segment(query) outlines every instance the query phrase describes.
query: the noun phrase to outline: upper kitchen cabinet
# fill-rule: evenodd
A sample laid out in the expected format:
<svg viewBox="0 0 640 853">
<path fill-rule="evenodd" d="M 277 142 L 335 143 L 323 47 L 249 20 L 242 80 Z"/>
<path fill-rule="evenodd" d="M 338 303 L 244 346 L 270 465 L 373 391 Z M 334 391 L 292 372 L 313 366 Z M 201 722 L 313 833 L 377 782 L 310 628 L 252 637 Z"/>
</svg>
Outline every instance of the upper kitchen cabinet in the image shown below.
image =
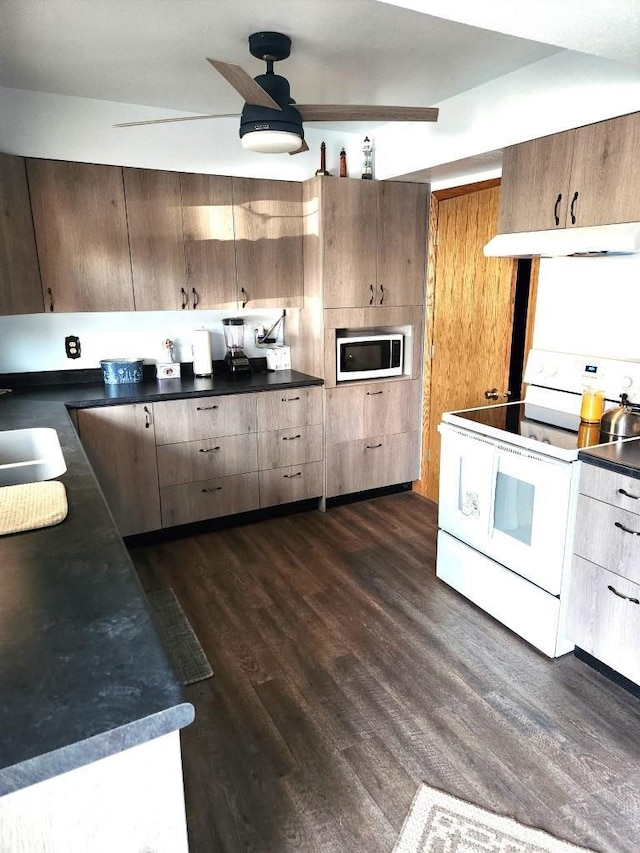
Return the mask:
<svg viewBox="0 0 640 853">
<path fill-rule="evenodd" d="M 122 171 L 120 167 L 28 159 L 27 170 L 46 311 L 61 312 L 134 310 L 134 300 Z"/>
<path fill-rule="evenodd" d="M 182 198 L 182 222 L 187 275 L 187 308 L 233 308 L 237 307 L 236 264 L 234 242 L 234 227 L 232 179 L 228 177 L 203 174 L 184 174 L 179 175 Z"/>
<path fill-rule="evenodd" d="M 302 189 L 301 183 L 267 180 L 232 178 L 238 300 L 241 306 L 250 308 L 301 307 L 303 296 Z"/>
<path fill-rule="evenodd" d="M 123 169 L 135 304 L 136 310 L 176 310 L 185 309 L 193 303 L 188 294 L 183 243 L 180 181 L 178 173 L 142 169 L 126 168 Z"/>
<path fill-rule="evenodd" d="M 2 215 L 0 226 L 0 315 L 42 313 L 44 309 L 38 262 L 30 206 L 24 158 L 0 153 L 0 200 Z"/>
<path fill-rule="evenodd" d="M 504 151 L 499 232 L 504 233 L 617 223 L 640 220 L 640 179 L 636 177 L 637 153 L 640 149 L 640 112 L 605 121 L 509 147 Z"/>
<path fill-rule="evenodd" d="M 319 178 L 315 184 L 319 198 L 318 227 L 320 237 L 324 303 L 326 308 L 418 305 L 423 303 L 425 281 L 427 188 L 419 184 Z"/>
</svg>

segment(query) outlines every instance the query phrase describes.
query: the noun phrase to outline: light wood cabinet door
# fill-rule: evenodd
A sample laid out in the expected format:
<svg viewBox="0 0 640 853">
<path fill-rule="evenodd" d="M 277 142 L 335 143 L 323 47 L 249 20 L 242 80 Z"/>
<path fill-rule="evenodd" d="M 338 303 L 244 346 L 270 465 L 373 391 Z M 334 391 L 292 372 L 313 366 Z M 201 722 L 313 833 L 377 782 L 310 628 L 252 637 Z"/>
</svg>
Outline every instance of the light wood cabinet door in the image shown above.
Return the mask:
<svg viewBox="0 0 640 853">
<path fill-rule="evenodd" d="M 158 446 L 157 453 L 159 485 L 163 487 L 233 475 L 258 470 L 256 433 L 245 433 L 238 435 L 229 435 L 197 441 L 190 441 Z"/>
<path fill-rule="evenodd" d="M 640 516 L 582 494 L 579 494 L 574 543 L 574 552 L 580 556 L 636 583 L 640 583 Z"/>
<path fill-rule="evenodd" d="M 640 685 L 640 586 L 574 555 L 569 585 L 566 630 L 567 637 L 577 646 L 634 682 Z"/>
<path fill-rule="evenodd" d="M 236 308 L 238 301 L 234 239 L 234 226 L 232 178 L 223 176 L 183 173 L 179 175 L 181 188 L 184 249 L 186 260 L 188 300 L 187 307 L 191 309 Z"/>
<path fill-rule="evenodd" d="M 323 178 L 319 184 L 321 203 L 320 226 L 322 230 L 323 257 L 322 262 L 324 294 L 324 308 L 330 308 L 372 306 L 376 304 L 377 279 L 377 244 L 378 182 L 333 178 Z"/>
<path fill-rule="evenodd" d="M 259 475 L 260 489 L 260 506 L 265 507 L 278 505 L 322 496 L 323 492 L 323 462 L 312 462 L 310 463 L 269 470 L 261 471 Z"/>
<path fill-rule="evenodd" d="M 499 233 L 507 233 L 565 228 L 567 212 L 570 206 L 569 194 L 575 131 L 568 131 L 508 147 L 503 151 L 503 166 L 500 199 Z"/>
<path fill-rule="evenodd" d="M 326 433 L 328 445 L 362 439 L 372 436 L 387 435 L 405 432 L 411 432 L 418 429 L 420 414 L 420 381 L 381 382 L 326 389 Z"/>
<path fill-rule="evenodd" d="M 243 308 L 302 307 L 303 291 L 303 244 L 302 187 L 300 183 L 244 178 L 232 178 L 238 300 Z"/>
<path fill-rule="evenodd" d="M 182 218 L 179 177 L 177 173 L 154 170 L 123 168 L 135 303 L 136 310 L 178 310 L 186 308 L 189 303 L 186 287 L 186 277 L 182 230 Z"/>
<path fill-rule="evenodd" d="M 161 525 L 159 493 L 154 432 L 152 404 L 130 404 L 77 410 L 77 421 L 80 438 L 106 499 L 119 531 L 124 536 L 159 529 Z"/>
<path fill-rule="evenodd" d="M 284 467 L 323 460 L 323 428 L 321 424 L 311 426 L 297 426 L 284 429 L 258 433 L 258 469 L 263 470 Z"/>
<path fill-rule="evenodd" d="M 583 464 L 581 468 L 579 488 L 580 493 L 636 514 L 640 514 L 640 479 L 635 478 L 591 464 Z"/>
<path fill-rule="evenodd" d="M 219 436 L 256 432 L 256 394 L 234 394 L 211 397 L 193 398 L 159 402 L 154 405 L 155 429 L 155 438 L 158 445 L 170 444 L 183 441 L 194 441 Z"/>
<path fill-rule="evenodd" d="M 27 159 L 27 170 L 36 238 L 46 310 L 59 312 L 102 311 L 134 311 L 134 301 L 122 172 L 121 167 Z"/>
<path fill-rule="evenodd" d="M 319 386 L 309 388 L 298 388 L 284 389 L 280 391 L 265 392 L 257 394 L 257 413 L 258 431 L 283 429 L 291 427 L 318 424 L 322 423 L 322 390 Z"/>
<path fill-rule="evenodd" d="M 163 527 L 170 527 L 248 511 L 259 508 L 259 481 L 257 471 L 238 475 L 161 488 L 162 523 Z"/>
<path fill-rule="evenodd" d="M 0 220 L 0 315 L 43 313 L 44 308 L 40 277 L 24 158 L 0 153 L 0 209 L 2 213 Z"/>
<path fill-rule="evenodd" d="M 377 247 L 377 284 L 375 305 L 382 306 L 423 305 L 426 275 L 427 217 L 427 185 L 383 181 L 378 184 Z"/>
<path fill-rule="evenodd" d="M 331 497 L 411 481 L 417 479 L 419 471 L 418 444 L 419 440 L 418 433 L 403 433 L 393 435 L 373 437 L 356 441 L 345 442 L 328 446 L 326 453 L 326 496 Z"/>
</svg>

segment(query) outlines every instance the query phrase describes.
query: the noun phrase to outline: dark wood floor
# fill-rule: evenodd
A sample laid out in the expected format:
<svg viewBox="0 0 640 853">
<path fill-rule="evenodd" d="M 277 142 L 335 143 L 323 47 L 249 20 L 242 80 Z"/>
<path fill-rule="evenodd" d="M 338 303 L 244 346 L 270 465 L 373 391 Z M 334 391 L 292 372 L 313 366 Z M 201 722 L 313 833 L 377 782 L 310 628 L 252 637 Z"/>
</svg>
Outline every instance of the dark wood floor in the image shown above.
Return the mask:
<svg viewBox="0 0 640 853">
<path fill-rule="evenodd" d="M 182 736 L 191 853 L 288 853 L 388 853 L 392 848 L 419 781 L 595 850 L 620 853 L 640 850 L 640 701 L 571 655 L 551 662 L 435 578 L 436 507 L 413 493 L 403 493 L 317 512 L 310 512 L 131 551 L 145 589 L 172 586 L 189 617 L 217 675 L 185 690 L 196 709 L 196 720 Z"/>
</svg>

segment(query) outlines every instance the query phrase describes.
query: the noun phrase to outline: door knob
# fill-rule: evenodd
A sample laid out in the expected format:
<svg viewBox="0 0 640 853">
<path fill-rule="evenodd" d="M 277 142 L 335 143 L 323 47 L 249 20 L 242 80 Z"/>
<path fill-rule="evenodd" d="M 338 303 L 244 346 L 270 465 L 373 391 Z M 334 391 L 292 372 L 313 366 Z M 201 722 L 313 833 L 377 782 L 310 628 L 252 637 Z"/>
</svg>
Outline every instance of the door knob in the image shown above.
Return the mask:
<svg viewBox="0 0 640 853">
<path fill-rule="evenodd" d="M 510 392 L 499 393 L 497 389 L 498 388 L 494 388 L 490 390 L 485 390 L 484 395 L 485 399 L 490 400 L 497 400 L 501 397 L 507 399 L 509 398 Z"/>
</svg>

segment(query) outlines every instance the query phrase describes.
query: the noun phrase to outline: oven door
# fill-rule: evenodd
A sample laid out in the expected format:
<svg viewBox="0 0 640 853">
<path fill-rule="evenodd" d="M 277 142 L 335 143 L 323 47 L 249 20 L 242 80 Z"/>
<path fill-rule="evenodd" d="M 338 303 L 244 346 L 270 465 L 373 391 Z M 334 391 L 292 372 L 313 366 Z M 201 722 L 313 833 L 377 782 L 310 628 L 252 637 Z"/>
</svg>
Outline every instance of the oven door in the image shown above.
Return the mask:
<svg viewBox="0 0 640 853">
<path fill-rule="evenodd" d="M 487 438 L 473 436 L 442 424 L 442 449 L 440 479 L 439 525 L 444 530 L 554 595 L 559 595 L 564 562 L 572 484 L 571 463 L 560 461 Z"/>
</svg>

